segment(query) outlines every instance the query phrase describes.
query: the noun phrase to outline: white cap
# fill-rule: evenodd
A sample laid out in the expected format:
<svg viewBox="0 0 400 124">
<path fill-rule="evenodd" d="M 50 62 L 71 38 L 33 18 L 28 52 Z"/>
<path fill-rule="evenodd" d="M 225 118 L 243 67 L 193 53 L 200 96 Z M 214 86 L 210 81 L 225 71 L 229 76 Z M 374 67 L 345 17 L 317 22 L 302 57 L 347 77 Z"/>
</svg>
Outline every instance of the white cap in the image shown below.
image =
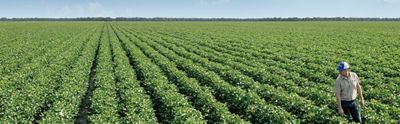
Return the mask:
<svg viewBox="0 0 400 124">
<path fill-rule="evenodd" d="M 343 62 L 340 62 L 337 68 L 338 71 L 342 71 L 351 67 L 350 66 L 347 62 L 341 61 Z"/>
</svg>

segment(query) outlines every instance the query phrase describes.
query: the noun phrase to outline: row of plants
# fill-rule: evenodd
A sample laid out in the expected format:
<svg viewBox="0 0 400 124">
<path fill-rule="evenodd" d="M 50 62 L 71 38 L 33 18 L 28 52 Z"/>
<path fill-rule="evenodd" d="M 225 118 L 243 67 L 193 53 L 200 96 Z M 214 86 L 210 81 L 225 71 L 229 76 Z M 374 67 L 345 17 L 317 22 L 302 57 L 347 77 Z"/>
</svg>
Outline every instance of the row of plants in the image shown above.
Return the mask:
<svg viewBox="0 0 400 124">
<path fill-rule="evenodd" d="M 113 29 L 111 28 L 107 31 L 109 31 L 110 43 L 112 54 L 112 58 L 114 66 L 114 74 L 116 79 L 117 93 L 119 93 L 119 105 L 120 103 L 119 109 L 120 117 L 123 123 L 132 123 L 136 122 L 143 123 L 156 123 L 157 121 L 153 107 L 152 101 L 150 97 L 145 90 L 141 87 L 141 83 L 138 79 L 135 72 L 131 66 L 128 58 L 126 53 L 121 46 L 120 42 Z"/>
<path fill-rule="evenodd" d="M 297 88 L 297 91 L 300 91 L 301 95 L 305 97 L 310 94 L 307 93 L 312 93 L 311 100 L 318 102 L 318 104 L 319 105 L 328 105 L 330 109 L 333 109 L 329 111 L 335 112 L 336 107 L 334 97 L 328 92 L 332 92 L 330 84 L 327 84 L 335 81 L 328 77 L 320 77 L 326 74 L 318 74 L 306 73 L 301 75 L 309 74 L 307 75 L 316 75 L 309 79 L 316 79 L 313 81 L 307 81 L 308 80 L 297 75 L 300 74 L 293 73 L 290 70 L 289 75 L 295 74 L 295 77 L 283 77 L 283 79 L 287 78 L 288 79 L 295 79 L 302 80 L 307 82 L 307 84 L 297 82 L 301 87 Z M 363 109 L 370 110 L 374 110 L 369 113 L 364 113 L 368 117 L 372 117 L 377 116 L 376 112 L 379 112 L 379 114 L 390 113 L 391 116 L 387 116 L 383 118 L 379 118 L 375 121 L 384 120 L 396 120 L 396 107 L 388 106 L 379 102 L 375 100 L 374 104 L 368 104 L 367 108 Z M 191 37 L 186 39 L 186 41 L 180 41 L 178 42 L 184 44 L 187 46 L 196 46 L 200 48 L 202 46 L 207 46 L 207 44 L 210 46 L 216 46 L 218 45 L 209 44 L 213 42 L 205 41 L 204 40 L 204 44 L 198 45 L 192 44 L 194 45 L 187 45 L 193 42 L 195 38 Z M 274 72 L 278 72 L 278 74 L 287 74 L 287 72 L 278 70 L 286 70 L 290 66 L 282 69 L 273 67 L 272 70 L 268 69 L 267 71 Z M 321 69 L 315 64 L 311 64 L 313 68 L 318 67 L 315 69 Z M 227 42 L 225 43 L 221 43 L 221 46 L 226 46 L 230 44 Z M 297 67 L 293 70 L 299 69 L 299 66 L 292 65 L 291 67 Z M 250 52 L 236 52 L 238 53 L 242 53 L 245 55 Z M 318 85 L 314 82 L 323 82 L 322 85 L 318 84 Z M 271 66 L 277 65 L 282 66 L 282 63 L 278 63 Z M 271 59 L 281 59 L 283 58 L 278 57 L 277 57 Z M 335 72 L 334 68 L 329 71 Z M 384 108 L 392 108 L 392 110 L 386 109 Z M 272 63 L 269 59 L 268 64 Z M 229 53 L 234 53 L 234 51 L 230 51 Z M 320 102 L 318 101 L 322 100 L 325 102 Z M 378 108 L 383 108 L 380 110 L 376 109 Z M 369 99 L 367 99 L 367 102 L 370 102 Z M 158 38 L 160 36 L 153 36 Z M 247 63 L 253 62 L 252 60 Z M 191 38 L 193 40 L 187 40 Z M 243 43 L 242 46 L 246 46 Z M 207 56 L 211 56 L 210 53 Z M 386 92 L 380 92 L 384 94 Z M 323 97 L 317 97 L 319 96 L 325 96 Z M 265 67 L 264 65 L 260 67 Z M 278 77 L 277 79 L 282 79 Z M 312 87 L 311 89 L 307 87 Z M 302 88 L 307 88 L 303 90 Z M 319 89 L 322 90 L 323 91 L 319 91 Z M 392 117 L 394 119 L 389 119 Z M 211 51 L 207 51 L 206 53 Z M 286 60 L 282 62 L 286 62 Z M 167 34 L 169 33 L 164 33 Z M 296 64 L 299 62 L 295 63 Z M 261 63 L 256 63 L 259 64 Z M 310 77 L 312 76 L 307 76 Z M 374 90 L 377 91 L 379 90 Z"/>
<path fill-rule="evenodd" d="M 92 68 L 95 64 L 96 59 L 98 59 L 98 55 L 100 44 L 100 40 L 104 33 L 104 26 L 99 30 L 97 30 L 89 40 L 86 47 L 75 64 L 71 66 L 67 74 L 62 76 L 59 89 L 54 92 L 49 99 L 54 99 L 53 103 L 47 110 L 42 113 L 41 118 L 38 122 L 41 123 L 71 123 L 77 121 L 79 117 L 77 116 L 81 113 L 80 110 L 87 108 L 91 106 L 82 105 L 85 100 L 85 93 L 89 86 L 91 81 L 93 81 L 93 73 L 96 71 Z"/>
<path fill-rule="evenodd" d="M 90 98 L 91 102 L 91 107 L 90 105 L 91 111 L 89 117 L 90 122 L 95 123 L 116 123 L 120 122 L 118 111 L 118 107 L 119 101 L 117 98 L 117 90 L 115 77 L 113 72 L 113 68 L 112 55 L 110 46 L 109 41 L 109 25 L 106 25 L 102 36 L 100 40 L 99 50 L 98 54 L 97 63 L 96 70 L 94 78 L 93 87 L 92 98 Z"/>
<path fill-rule="evenodd" d="M 291 79 L 293 75 L 296 76 L 294 81 L 302 85 L 307 89 L 299 89 L 297 93 L 300 95 L 307 97 L 307 96 L 312 95 L 311 99 L 320 105 L 328 105 L 331 109 L 335 110 L 336 107 L 334 98 L 328 93 L 325 92 L 331 92 L 330 88 L 328 84 L 322 85 L 318 83 L 318 85 L 311 85 L 317 83 L 314 82 L 335 82 L 333 80 L 329 81 L 329 77 L 326 77 L 322 74 L 316 74 L 312 73 L 306 74 L 301 75 L 314 75 L 315 79 L 322 79 L 318 77 L 326 78 L 323 80 L 319 80 L 309 81 L 302 79 L 304 81 L 297 80 L 302 78 L 295 75 L 297 74 L 290 74 L 294 70 L 302 70 L 297 72 L 301 73 L 304 72 L 310 72 L 310 70 L 306 70 L 302 68 L 297 68 L 291 64 L 285 64 L 289 61 L 286 60 L 282 63 L 271 63 L 271 61 L 263 61 L 263 63 L 255 63 L 254 61 L 259 61 L 260 59 L 252 61 L 247 61 L 243 58 L 245 63 L 254 63 L 254 67 L 269 68 L 261 65 L 264 63 L 268 63 L 268 66 L 274 65 L 278 65 L 284 69 L 279 69 L 269 70 L 269 72 L 275 72 L 285 70 L 290 70 L 290 73 L 281 73 L 282 75 L 286 75 L 285 79 L 286 78 Z M 383 99 L 389 99 L 385 101 L 398 101 L 395 95 L 389 92 L 384 92 L 388 89 L 382 90 L 377 90 L 383 88 L 377 88 L 373 90 L 371 89 L 366 89 L 370 92 L 364 93 L 364 95 L 367 99 L 367 102 L 369 102 L 368 100 L 378 97 L 382 100 Z M 381 113 L 383 112 L 387 114 L 388 112 L 395 120 L 398 118 L 397 113 L 398 109 L 394 106 L 390 106 L 374 101 L 378 104 L 372 104 L 384 108 L 389 108 L 389 109 L 385 109 L 378 111 Z M 243 57 L 254 51 L 236 52 L 232 50 L 232 51 L 226 53 L 233 53 L 242 54 L 242 58 Z M 218 45 L 213 45 L 208 43 L 204 43 L 196 46 L 206 46 L 208 45 L 214 47 Z M 259 77 L 263 78 L 268 76 L 257 76 L 256 74 L 255 78 Z M 377 107 L 370 106 L 370 107 L 366 109 L 377 108 Z M 209 54 L 201 54 L 211 56 L 209 51 L 206 52 Z M 307 82 L 304 82 L 307 81 L 310 85 L 303 85 Z M 226 60 L 221 60 L 219 61 L 223 62 Z M 247 67 L 243 70 L 248 70 Z M 319 88 L 323 91 L 318 91 Z M 368 112 L 367 115 L 371 115 Z M 314 65 L 313 67 L 318 67 Z M 386 112 L 385 110 L 390 110 Z M 287 75 L 289 74 L 289 78 Z M 386 103 L 388 102 L 382 101 Z M 228 45 L 223 45 L 226 46 Z M 226 58 L 228 57 L 223 57 Z"/>
<path fill-rule="evenodd" d="M 398 100 L 395 95 L 389 92 L 386 92 L 388 87 L 384 88 L 382 88 L 368 89 L 369 88 L 363 89 L 368 92 L 366 94 L 364 91 L 364 96 L 369 103 L 368 99 L 374 99 L 374 98 L 378 99 L 383 100 L 384 103 L 389 103 L 385 101 L 398 101 Z M 390 106 L 385 104 L 383 104 L 380 102 L 374 102 L 377 103 L 373 105 L 381 106 L 388 109 L 379 110 L 380 113 L 384 112 L 385 113 L 389 113 L 393 119 L 394 117 L 395 121 L 398 117 L 397 111 L 400 111 L 396 107 L 396 103 L 393 103 L 394 106 Z M 325 77 L 325 75 L 323 74 L 319 74 L 309 70 L 305 70 L 304 68 L 300 68 L 299 74 L 301 74 L 301 72 L 308 72 L 304 74 L 301 75 L 314 75 L 315 79 L 322 79 L 318 77 L 326 78 L 325 82 L 328 82 L 329 77 Z M 296 68 L 291 66 L 290 64 L 281 64 L 284 63 L 290 63 L 290 60 L 282 58 L 283 57 L 278 57 L 278 59 L 282 60 L 280 66 L 286 70 L 291 70 Z M 320 102 L 320 104 L 328 104 L 333 109 L 336 108 L 334 104 L 329 104 L 330 103 L 335 103 L 334 99 L 330 99 L 314 100 Z M 328 84 L 322 84 L 322 85 L 318 83 L 318 85 L 313 85 L 316 86 L 324 86 L 325 88 L 322 89 L 328 89 L 327 87 L 329 87 Z M 255 51 L 247 50 L 243 52 L 250 53 Z M 315 80 L 312 82 L 322 82 L 319 80 Z M 325 90 L 325 92 L 330 92 L 330 90 Z M 384 110 L 388 110 L 391 109 L 391 111 L 382 111 Z M 314 66 L 310 66 L 315 68 L 316 67 L 315 63 Z M 257 76 L 260 77 L 266 77 L 264 76 Z M 381 86 L 386 86 L 386 84 L 385 84 Z M 297 83 L 300 84 L 305 84 L 303 83 Z M 326 94 L 320 94 L 323 95 L 328 95 Z M 329 82 L 334 82 L 333 80 Z M 305 66 L 309 66 L 311 65 L 307 65 Z M 361 85 L 365 85 L 364 83 Z M 369 86 L 367 83 L 367 87 Z M 238 51 L 237 48 L 236 51 Z M 311 86 L 306 86 L 309 87 Z M 315 97 L 318 98 L 320 97 Z"/>
<path fill-rule="evenodd" d="M 175 62 L 178 68 L 186 72 L 189 77 L 193 77 L 199 80 L 200 85 L 201 84 L 209 87 L 213 90 L 213 94 L 219 101 L 227 103 L 228 107 L 231 112 L 239 114 L 241 117 L 254 123 L 264 123 L 268 122 L 273 123 L 273 122 L 277 123 L 278 122 L 282 123 L 294 120 L 296 119 L 293 116 L 281 108 L 268 104 L 260 97 L 254 92 L 248 92 L 242 89 L 235 87 L 221 79 L 216 73 L 207 70 L 196 64 L 190 60 L 185 59 L 181 58 L 172 51 L 161 47 L 157 47 L 156 50 L 172 61 Z M 140 39 L 148 43 L 151 42 L 151 39 Z M 142 36 L 136 36 L 139 38 L 145 38 Z"/>
<path fill-rule="evenodd" d="M 195 79 L 187 77 L 185 72 L 182 71 L 177 68 L 176 64 L 170 61 L 165 57 L 157 53 L 154 49 L 144 46 L 144 44 L 140 42 L 134 42 L 144 53 L 148 57 L 162 69 L 164 73 L 168 78 L 172 82 L 175 84 L 180 92 L 188 97 L 192 104 L 195 108 L 201 111 L 208 123 L 248 123 L 235 114 L 231 114 L 225 104 L 218 102 L 214 97 L 208 87 L 199 86 L 199 82 Z"/>
<path fill-rule="evenodd" d="M 14 77 L 15 80 L 9 80 L 6 82 L 13 85 L 5 85 L 2 95 L 1 99 L 2 99 L 1 107 L 2 111 L 2 120 L 9 121 L 17 120 L 21 122 L 27 122 L 34 121 L 37 115 L 41 113 L 42 109 L 46 108 L 49 100 L 48 99 L 57 88 L 58 88 L 61 78 L 69 68 L 79 57 L 80 52 L 84 48 L 87 36 L 89 35 L 79 35 L 77 37 L 67 40 L 68 44 L 57 44 L 61 46 L 54 45 L 55 49 L 51 49 L 46 55 L 41 57 L 35 58 L 36 62 L 32 63 L 32 68 L 27 68 L 20 77 Z M 60 54 L 65 56 L 59 56 Z M 60 48 L 65 48 L 64 50 Z M 73 40 L 77 40 L 73 42 Z"/>
<path fill-rule="evenodd" d="M 237 86 L 240 86 L 241 88 L 254 91 L 267 100 L 273 101 L 275 105 L 283 106 L 287 111 L 291 112 L 299 117 L 302 121 L 309 122 L 313 122 L 316 120 L 323 122 L 331 122 L 339 119 L 335 118 L 329 121 L 329 117 L 333 113 L 328 109 L 323 107 L 319 107 L 314 106 L 312 102 L 300 97 L 296 94 L 291 94 L 271 86 L 269 85 L 263 85 L 246 76 L 242 74 L 238 71 L 230 67 L 215 63 L 209 62 L 205 59 L 200 59 L 201 57 L 197 55 L 185 53 L 183 52 L 188 50 L 186 49 L 178 49 L 177 47 L 173 48 L 169 47 L 171 49 L 177 51 L 178 54 L 201 64 L 199 65 L 209 69 L 219 74 L 228 82 Z M 187 48 L 193 50 L 195 48 Z M 267 74 L 263 76 L 268 76 Z M 183 48 L 182 46 L 179 48 Z M 292 102 L 297 101 L 299 102 Z"/>
<path fill-rule="evenodd" d="M 117 37 L 120 39 L 122 46 L 127 53 L 130 60 L 133 64 L 133 68 L 137 69 L 137 77 L 141 80 L 144 87 L 149 93 L 152 98 L 154 107 L 156 112 L 156 116 L 158 117 L 158 121 L 164 123 L 205 123 L 204 118 L 200 111 L 196 110 L 190 103 L 186 97 L 178 92 L 176 85 L 172 84 L 162 72 L 162 71 L 157 65 L 153 64 L 151 60 L 145 56 L 139 48 L 130 42 L 132 39 L 125 37 L 124 34 L 116 30 Z"/>
</svg>

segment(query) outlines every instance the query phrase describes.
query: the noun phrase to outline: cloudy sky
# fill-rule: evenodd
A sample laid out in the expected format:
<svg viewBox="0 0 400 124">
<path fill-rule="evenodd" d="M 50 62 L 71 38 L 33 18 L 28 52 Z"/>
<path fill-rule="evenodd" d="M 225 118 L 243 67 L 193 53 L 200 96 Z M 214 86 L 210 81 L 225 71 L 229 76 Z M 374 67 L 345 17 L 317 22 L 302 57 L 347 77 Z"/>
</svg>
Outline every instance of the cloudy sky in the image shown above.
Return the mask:
<svg viewBox="0 0 400 124">
<path fill-rule="evenodd" d="M 197 17 L 214 18 L 218 17 L 231 18 L 251 18 L 274 17 L 400 17 L 400 0 L 0 0 L 0 17 L 48 17 L 52 18 L 67 17 Z"/>
</svg>

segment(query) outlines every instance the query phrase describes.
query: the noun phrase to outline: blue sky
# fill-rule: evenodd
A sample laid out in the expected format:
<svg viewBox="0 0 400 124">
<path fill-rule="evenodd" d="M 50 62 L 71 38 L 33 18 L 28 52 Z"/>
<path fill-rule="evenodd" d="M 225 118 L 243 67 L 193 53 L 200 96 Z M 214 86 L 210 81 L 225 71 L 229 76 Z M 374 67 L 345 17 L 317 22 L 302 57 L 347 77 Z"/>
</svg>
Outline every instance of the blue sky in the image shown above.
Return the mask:
<svg viewBox="0 0 400 124">
<path fill-rule="evenodd" d="M 274 17 L 400 17 L 400 0 L 0 0 L 0 17 L 49 17 L 53 18 L 66 17 L 70 18 L 73 17 L 191 17 L 214 18 L 222 17 L 227 18 L 251 18 Z"/>
</svg>

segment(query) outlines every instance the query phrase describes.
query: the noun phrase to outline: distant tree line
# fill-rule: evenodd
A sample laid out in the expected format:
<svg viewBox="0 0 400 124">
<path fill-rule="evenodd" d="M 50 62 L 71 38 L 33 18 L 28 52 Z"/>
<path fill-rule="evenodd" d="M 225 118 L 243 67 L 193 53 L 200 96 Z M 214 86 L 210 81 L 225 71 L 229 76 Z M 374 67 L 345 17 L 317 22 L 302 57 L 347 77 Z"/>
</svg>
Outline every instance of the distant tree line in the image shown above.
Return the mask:
<svg viewBox="0 0 400 124">
<path fill-rule="evenodd" d="M 276 17 L 270 18 L 176 18 L 156 17 L 152 18 L 136 17 L 118 17 L 114 18 L 108 17 L 92 17 L 70 18 L 8 18 L 2 17 L 4 18 L 0 18 L 0 21 L 400 21 L 400 18 L 369 18 L 347 17 L 311 17 L 301 18 L 297 17 L 281 18 Z"/>
</svg>

